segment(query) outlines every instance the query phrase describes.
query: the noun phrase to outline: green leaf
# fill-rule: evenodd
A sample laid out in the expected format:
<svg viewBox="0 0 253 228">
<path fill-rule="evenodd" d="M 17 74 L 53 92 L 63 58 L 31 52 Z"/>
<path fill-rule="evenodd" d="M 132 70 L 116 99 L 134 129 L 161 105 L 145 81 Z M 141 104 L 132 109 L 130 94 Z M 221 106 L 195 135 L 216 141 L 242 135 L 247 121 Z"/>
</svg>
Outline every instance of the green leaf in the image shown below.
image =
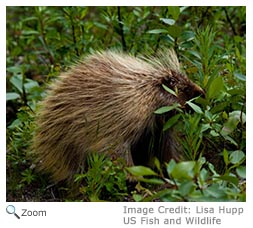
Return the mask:
<svg viewBox="0 0 253 228">
<path fill-rule="evenodd" d="M 177 20 L 180 14 L 180 7 L 176 6 L 169 6 L 168 8 L 168 12 L 172 17 L 175 21 Z"/>
<path fill-rule="evenodd" d="M 177 97 L 177 93 L 165 85 L 163 83 L 162 86 L 165 90 L 166 91 L 173 95 Z"/>
<path fill-rule="evenodd" d="M 24 18 L 22 21 L 22 23 L 35 20 L 36 22 L 38 19 L 38 17 L 32 16 L 30 17 Z"/>
<path fill-rule="evenodd" d="M 39 85 L 37 81 L 29 79 L 25 80 L 27 81 L 24 85 L 25 88 L 27 92 L 28 92 L 32 89 L 36 87 L 39 87 Z"/>
<path fill-rule="evenodd" d="M 236 173 L 242 178 L 246 178 L 246 167 L 244 166 L 240 166 L 236 168 Z"/>
<path fill-rule="evenodd" d="M 208 187 L 209 188 L 204 189 L 204 194 L 209 195 L 216 198 L 221 198 L 225 196 L 226 194 L 225 195 L 225 190 L 221 190 L 218 184 L 214 184 Z"/>
<path fill-rule="evenodd" d="M 195 33 L 192 31 L 183 31 L 180 36 L 180 39 L 184 42 L 192 40 L 195 38 Z M 194 53 L 198 55 L 198 58 L 200 58 L 199 53 L 195 52 L 197 53 Z"/>
<path fill-rule="evenodd" d="M 26 36 L 35 35 L 39 35 L 39 32 L 34 30 L 23 30 L 22 33 L 22 35 L 28 35 Z"/>
<path fill-rule="evenodd" d="M 208 162 L 208 167 L 212 173 L 213 174 L 217 176 L 219 175 L 216 171 L 214 165 Z"/>
<path fill-rule="evenodd" d="M 235 77 L 242 81 L 246 81 L 246 76 L 243 74 L 235 72 L 234 75 Z"/>
<path fill-rule="evenodd" d="M 215 177 L 213 178 L 217 179 L 230 182 L 231 183 L 232 183 L 237 186 L 239 182 L 237 177 L 228 175 L 223 175 L 221 176 Z"/>
<path fill-rule="evenodd" d="M 199 52 L 192 50 L 188 50 L 188 54 L 189 53 L 198 59 L 201 60 L 201 56 L 200 56 Z"/>
<path fill-rule="evenodd" d="M 202 133 L 211 128 L 211 127 L 210 123 L 206 123 L 208 124 L 202 124 L 201 127 L 201 133 Z"/>
<path fill-rule="evenodd" d="M 145 178 L 141 178 L 137 180 L 147 183 L 154 184 L 162 185 L 163 183 L 164 185 L 164 181 L 162 179 L 154 178 L 148 178 L 150 179 Z"/>
<path fill-rule="evenodd" d="M 229 113 L 229 118 L 239 120 L 241 121 L 242 120 L 243 125 L 246 121 L 246 115 L 245 113 L 240 111 L 241 110 L 237 110 Z"/>
<path fill-rule="evenodd" d="M 176 179 L 184 179 L 191 180 L 194 176 L 194 167 L 196 163 L 195 161 L 187 161 L 183 162 L 177 163 L 171 173 L 172 177 Z"/>
<path fill-rule="evenodd" d="M 238 146 L 238 143 L 231 137 L 227 135 L 223 136 L 223 137 L 232 144 L 235 144 L 233 145 Z"/>
<path fill-rule="evenodd" d="M 198 178 L 200 186 L 203 187 L 204 186 L 206 182 L 208 177 L 209 177 L 209 172 L 204 168 L 203 167 L 199 173 L 199 177 Z"/>
<path fill-rule="evenodd" d="M 133 199 L 137 202 L 139 202 L 143 200 L 143 196 L 139 194 L 133 194 Z"/>
<path fill-rule="evenodd" d="M 155 167 L 159 170 L 157 171 L 161 171 L 161 165 L 159 159 L 155 157 L 154 162 Z"/>
<path fill-rule="evenodd" d="M 187 101 L 186 104 L 188 104 L 195 112 L 199 114 L 203 114 L 203 112 L 201 108 L 197 105 L 191 102 L 192 101 Z"/>
<path fill-rule="evenodd" d="M 147 167 L 141 166 L 131 166 L 133 167 L 128 167 L 126 168 L 132 175 L 137 176 L 153 175 L 157 176 L 157 173 L 156 173 L 151 169 Z"/>
<path fill-rule="evenodd" d="M 37 81 L 29 79 L 26 79 L 26 83 L 24 85 L 26 92 L 28 92 L 28 93 L 35 88 L 38 88 L 39 87 L 39 83 Z"/>
<path fill-rule="evenodd" d="M 232 164 L 237 164 L 241 163 L 245 158 L 245 155 L 243 151 L 237 150 L 238 151 L 234 151 L 230 154 L 229 159 Z"/>
<path fill-rule="evenodd" d="M 181 106 L 177 103 L 176 103 L 170 106 L 165 106 L 158 109 L 153 113 L 157 114 L 162 114 L 178 108 L 179 107 Z"/>
<path fill-rule="evenodd" d="M 174 25 L 175 24 L 175 20 L 174 19 L 164 18 L 160 18 L 160 20 L 164 22 L 166 24 L 170 25 Z"/>
<path fill-rule="evenodd" d="M 13 73 L 15 75 L 21 74 L 22 72 L 22 70 L 20 66 L 12 66 L 7 68 L 7 72 Z"/>
<path fill-rule="evenodd" d="M 7 92 L 6 95 L 6 101 L 10 100 L 14 100 L 20 98 L 20 95 L 18 93 L 12 92 Z"/>
<path fill-rule="evenodd" d="M 154 29 L 152 30 L 147 31 L 147 33 L 154 34 L 167 33 L 169 32 L 165 29 Z"/>
<path fill-rule="evenodd" d="M 158 109 L 153 113 L 157 114 L 162 114 L 170 111 L 174 109 L 172 106 L 165 106 L 163 107 L 162 107 Z"/>
<path fill-rule="evenodd" d="M 108 28 L 108 26 L 104 24 L 98 22 L 94 22 L 94 25 L 101 29 L 103 29 L 107 30 Z"/>
<path fill-rule="evenodd" d="M 169 160 L 171 161 L 167 164 L 166 169 L 168 174 L 171 174 L 172 170 L 173 170 L 177 163 L 176 164 L 175 160 L 171 159 L 173 160 Z"/>
<path fill-rule="evenodd" d="M 175 38 L 179 37 L 182 32 L 182 27 L 176 26 L 177 25 L 173 25 L 167 28 L 167 33 L 173 37 L 174 38 Z"/>
<path fill-rule="evenodd" d="M 16 75 L 15 75 L 10 78 L 10 81 L 13 86 L 21 93 L 23 93 L 22 84 L 23 86 L 22 79 L 22 75 L 20 74 Z"/>
<path fill-rule="evenodd" d="M 190 194 L 195 188 L 196 186 L 194 182 L 195 181 L 189 180 L 191 181 L 186 181 L 182 182 L 178 189 L 180 193 L 182 196 L 186 196 Z"/>
<path fill-rule="evenodd" d="M 176 115 L 172 117 L 165 123 L 163 127 L 163 131 L 165 131 L 170 128 L 177 122 L 181 115 L 179 114 Z"/>
<path fill-rule="evenodd" d="M 207 98 L 210 99 L 217 98 L 225 89 L 224 83 L 222 77 L 218 77 L 214 79 L 209 86 L 207 92 Z"/>
<path fill-rule="evenodd" d="M 225 163 L 226 167 L 229 163 L 229 159 L 228 152 L 224 147 L 223 154 L 223 159 Z"/>
<path fill-rule="evenodd" d="M 224 125 L 221 131 L 221 134 L 224 136 L 226 136 L 233 132 L 236 129 L 239 122 L 242 121 L 243 125 L 246 121 L 246 117 L 245 113 L 242 112 L 238 110 L 237 110 L 230 113 L 229 112 L 229 117 L 227 121 Z"/>
</svg>

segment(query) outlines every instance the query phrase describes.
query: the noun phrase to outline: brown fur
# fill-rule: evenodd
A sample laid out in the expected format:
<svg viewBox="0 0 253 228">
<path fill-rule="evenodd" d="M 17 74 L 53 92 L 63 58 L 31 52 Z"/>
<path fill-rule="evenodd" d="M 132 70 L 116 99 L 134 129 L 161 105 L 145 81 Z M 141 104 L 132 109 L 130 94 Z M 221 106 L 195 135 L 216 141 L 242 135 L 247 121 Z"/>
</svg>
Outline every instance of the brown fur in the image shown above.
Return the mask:
<svg viewBox="0 0 253 228">
<path fill-rule="evenodd" d="M 173 51 L 168 50 L 167 53 L 161 54 L 156 58 L 133 57 L 125 54 L 110 51 L 89 55 L 82 61 L 74 66 L 67 72 L 62 74 L 52 86 L 47 98 L 42 102 L 37 121 L 38 128 L 33 141 L 33 149 L 38 156 L 41 168 L 50 172 L 55 181 L 71 178 L 83 164 L 88 153 L 99 152 L 124 158 L 130 166 L 133 162 L 132 156 L 137 165 L 150 157 L 150 152 L 157 156 L 163 161 L 167 161 L 178 154 L 178 146 L 170 130 L 162 134 L 163 117 L 153 114 L 155 110 L 164 105 L 170 105 L 176 102 L 184 105 L 186 100 L 202 93 L 201 89 L 181 73 L 177 57 Z M 178 88 L 178 97 L 174 96 L 162 89 L 162 83 L 173 89 Z M 150 140 L 154 141 L 151 147 Z"/>
</svg>

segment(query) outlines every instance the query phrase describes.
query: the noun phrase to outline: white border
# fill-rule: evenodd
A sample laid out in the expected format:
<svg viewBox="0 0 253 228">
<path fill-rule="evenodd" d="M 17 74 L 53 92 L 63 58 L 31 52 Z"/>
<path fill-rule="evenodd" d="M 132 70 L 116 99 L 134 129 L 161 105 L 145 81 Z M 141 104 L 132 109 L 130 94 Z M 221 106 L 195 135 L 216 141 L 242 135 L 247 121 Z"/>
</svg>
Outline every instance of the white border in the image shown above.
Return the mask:
<svg viewBox="0 0 253 228">
<path fill-rule="evenodd" d="M 2 54 L 0 60 L 2 83 L 0 83 L 1 102 L 0 105 L 0 128 L 1 135 L 0 142 L 1 147 L 0 154 L 0 210 L 1 226 L 6 227 L 18 227 L 23 228 L 32 227 L 49 227 L 53 226 L 66 227 L 76 226 L 87 227 L 113 227 L 117 228 L 122 227 L 156 227 L 151 225 L 147 226 L 143 225 L 124 225 L 122 221 L 124 215 L 123 210 L 123 205 L 130 205 L 133 207 L 156 207 L 159 205 L 166 205 L 166 207 L 175 207 L 178 205 L 185 205 L 194 211 L 197 205 L 212 207 L 218 210 L 219 205 L 224 205 L 228 207 L 244 207 L 244 215 L 240 216 L 224 216 L 222 225 L 218 226 L 214 226 L 208 225 L 208 227 L 228 227 L 243 226 L 247 227 L 251 220 L 252 209 L 251 207 L 253 200 L 252 175 L 252 159 L 253 155 L 252 151 L 253 145 L 252 131 L 253 127 L 252 123 L 253 119 L 253 106 L 252 102 L 253 98 L 252 92 L 253 78 L 252 74 L 253 60 L 252 56 L 253 44 L 252 28 L 253 16 L 253 1 L 249 0 L 194 0 L 190 1 L 184 0 L 171 1 L 157 0 L 142 1 L 138 0 L 132 1 L 110 1 L 106 0 L 102 1 L 81 1 L 73 0 L 69 1 L 63 0 L 56 0 L 52 1 L 46 0 L 42 1 L 26 0 L 27 1 L 19 0 L 15 1 L 7 0 L 1 1 L 0 11 L 1 19 L 0 21 L 2 42 L 0 46 Z M 12 215 L 6 213 L 6 206 L 10 203 L 6 203 L 6 163 L 5 156 L 6 152 L 5 121 L 5 111 L 6 107 L 5 100 L 5 81 L 6 61 L 5 57 L 6 49 L 6 18 L 5 13 L 6 11 L 5 6 L 21 6 L 24 5 L 46 5 L 50 6 L 61 5 L 69 6 L 67 5 L 84 5 L 88 6 L 99 5 L 155 5 L 159 6 L 164 5 L 183 5 L 204 6 L 208 5 L 213 6 L 238 6 L 247 5 L 247 31 L 246 35 L 247 39 L 247 117 L 247 203 L 151 203 L 33 203 L 29 202 L 25 203 L 13 203 L 16 207 L 19 216 L 23 207 L 32 210 L 47 210 L 47 217 L 23 217 L 19 220 Z M 158 227 L 185 227 L 180 225 L 175 226 L 171 225 L 163 226 Z"/>
<path fill-rule="evenodd" d="M 91 1 L 83 0 L 56 0 L 52 1 L 48 0 L 41 1 L 27 0 L 2 0 L 4 6 L 35 6 L 33 5 L 42 6 L 145 6 L 143 5 L 150 6 L 167 6 L 165 5 L 174 6 L 178 6 L 182 5 L 189 6 L 187 5 L 194 6 L 240 6 L 249 5 L 250 0 L 197 0 L 176 0 L 178 1 L 170 0 L 136 0 L 132 1 L 126 0 L 95 0 Z"/>
</svg>

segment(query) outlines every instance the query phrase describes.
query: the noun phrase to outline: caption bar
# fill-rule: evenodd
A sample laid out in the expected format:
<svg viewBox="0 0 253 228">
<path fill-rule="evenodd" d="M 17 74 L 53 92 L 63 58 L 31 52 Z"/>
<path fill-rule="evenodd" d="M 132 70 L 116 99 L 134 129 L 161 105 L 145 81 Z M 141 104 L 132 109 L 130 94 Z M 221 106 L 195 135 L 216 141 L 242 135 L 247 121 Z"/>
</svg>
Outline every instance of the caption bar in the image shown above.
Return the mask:
<svg viewBox="0 0 253 228">
<path fill-rule="evenodd" d="M 179 206 L 174 207 L 172 206 L 167 207 L 165 206 L 137 207 L 127 206 L 123 206 L 123 224 L 126 225 L 221 225 L 224 219 L 224 216 L 240 216 L 244 214 L 244 207 L 238 207 L 220 206 L 216 207 L 194 206 L 195 207 Z"/>
</svg>

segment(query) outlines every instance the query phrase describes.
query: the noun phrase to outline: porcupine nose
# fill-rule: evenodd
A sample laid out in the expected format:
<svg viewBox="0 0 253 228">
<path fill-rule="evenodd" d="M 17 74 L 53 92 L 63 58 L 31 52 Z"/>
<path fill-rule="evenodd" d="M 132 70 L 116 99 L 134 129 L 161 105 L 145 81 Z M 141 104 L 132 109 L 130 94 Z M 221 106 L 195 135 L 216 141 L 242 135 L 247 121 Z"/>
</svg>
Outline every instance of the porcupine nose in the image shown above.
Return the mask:
<svg viewBox="0 0 253 228">
<path fill-rule="evenodd" d="M 190 106 L 187 103 L 187 101 L 191 100 L 191 99 L 199 97 L 204 98 L 205 98 L 205 92 L 202 88 L 197 85 L 193 83 L 190 83 L 190 86 L 183 92 L 185 92 L 184 97 L 184 101 L 183 99 L 181 105 L 186 111 L 187 112 L 188 112 L 192 110 Z"/>
<path fill-rule="evenodd" d="M 206 93 L 205 92 L 202 88 L 197 85 L 195 85 L 195 93 L 194 91 L 193 97 L 198 97 L 199 96 L 203 98 L 205 98 Z"/>
</svg>

